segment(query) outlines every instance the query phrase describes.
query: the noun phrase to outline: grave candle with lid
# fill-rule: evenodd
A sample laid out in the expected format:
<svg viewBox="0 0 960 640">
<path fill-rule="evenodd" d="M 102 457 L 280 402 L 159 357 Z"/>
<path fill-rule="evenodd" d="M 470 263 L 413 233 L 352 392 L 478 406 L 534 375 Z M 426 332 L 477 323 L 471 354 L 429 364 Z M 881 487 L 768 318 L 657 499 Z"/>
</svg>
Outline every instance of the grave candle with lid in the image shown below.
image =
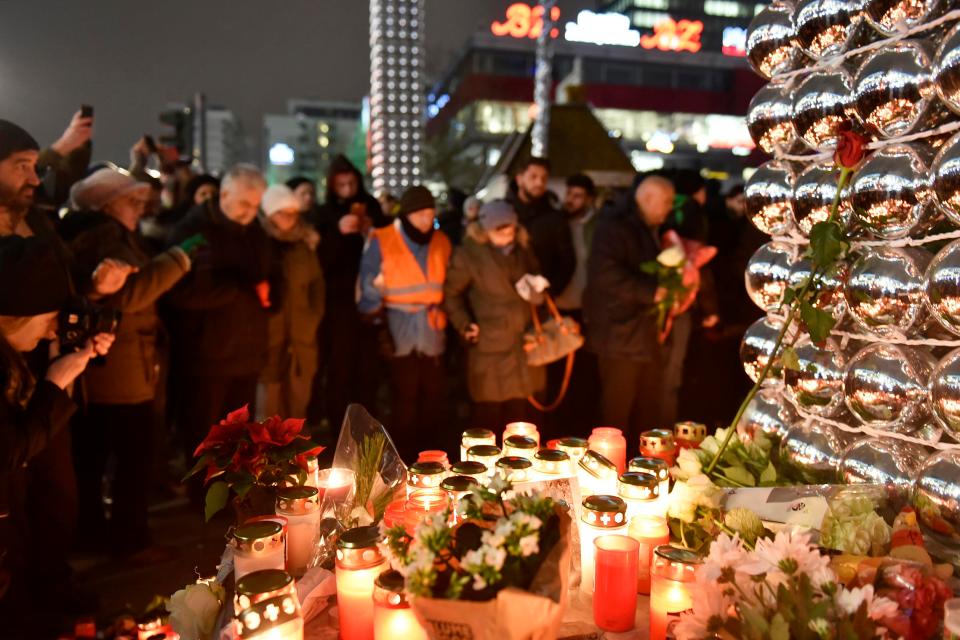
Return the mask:
<svg viewBox="0 0 960 640">
<path fill-rule="evenodd" d="M 539 447 L 538 441 L 533 438 L 528 436 L 512 435 L 504 440 L 504 455 L 522 457 L 532 460 Z"/>
<path fill-rule="evenodd" d="M 558 440 L 555 448 L 568 454 L 572 461 L 577 464 L 589 448 L 587 439 L 576 437 L 566 437 Z"/>
<path fill-rule="evenodd" d="M 694 552 L 669 545 L 663 545 L 655 548 L 651 580 L 650 607 L 650 640 L 666 640 L 669 628 L 680 618 L 680 614 L 692 608 L 692 590 L 695 585 L 696 570 L 702 562 L 701 557 Z"/>
<path fill-rule="evenodd" d="M 504 442 L 509 437 L 515 435 L 527 436 L 532 438 L 536 441 L 538 448 L 540 441 L 540 434 L 536 425 L 528 422 L 513 422 L 506 425 L 503 436 Z"/>
<path fill-rule="evenodd" d="M 465 476 L 473 478 L 480 482 L 484 482 L 489 475 L 489 471 L 487 465 L 479 461 L 463 460 L 452 465 L 450 471 L 454 475 Z"/>
<path fill-rule="evenodd" d="M 320 523 L 320 515 L 318 499 L 318 491 L 315 487 L 304 486 L 280 488 L 277 493 L 276 514 L 286 518 L 288 524 L 286 542 L 286 570 L 295 577 L 301 577 L 306 573 L 314 548 Z"/>
<path fill-rule="evenodd" d="M 480 428 L 466 430 L 462 434 L 460 444 L 460 461 L 467 460 L 467 452 L 471 447 L 479 445 L 485 445 L 496 446 L 496 436 L 492 430 Z"/>
<path fill-rule="evenodd" d="M 487 468 L 488 475 L 493 476 L 496 471 L 496 462 L 500 459 L 502 452 L 500 448 L 494 445 L 474 445 L 467 450 L 467 460 L 483 463 Z"/>
<path fill-rule="evenodd" d="M 249 574 L 237 582 L 234 598 L 234 608 L 236 637 L 246 640 L 303 640 L 303 621 L 293 578 L 283 570 L 261 570 Z"/>
<path fill-rule="evenodd" d="M 627 516 L 631 518 L 640 515 L 664 515 L 663 504 L 659 499 L 660 484 L 657 478 L 653 475 L 641 472 L 627 472 L 620 475 L 617 484 L 617 495 L 625 501 L 628 507 Z"/>
<path fill-rule="evenodd" d="M 447 474 L 446 468 L 442 463 L 433 461 L 415 463 L 409 467 L 407 481 L 407 490 L 408 498 L 414 490 L 425 489 L 438 488 L 442 480 Z"/>
<path fill-rule="evenodd" d="M 234 574 L 237 581 L 252 572 L 267 569 L 283 570 L 285 566 L 285 537 L 281 523 L 270 521 L 258 521 L 245 524 L 238 527 L 233 531 L 234 555 Z"/>
<path fill-rule="evenodd" d="M 336 571 L 337 601 L 339 610 L 340 636 L 341 640 L 374 640 L 374 603 L 373 598 L 375 578 L 387 568 L 387 561 L 381 554 L 377 546 L 380 536 L 378 526 L 367 526 L 350 529 L 341 534 L 337 544 L 336 563 Z"/>
<path fill-rule="evenodd" d="M 465 496 L 470 492 L 471 488 L 479 485 L 479 481 L 474 478 L 467 476 L 457 475 L 459 476 L 449 476 L 442 481 L 440 487 L 446 494 L 451 508 L 451 524 L 457 524 L 462 517 L 458 511 L 458 504 L 461 498 Z"/>
<path fill-rule="evenodd" d="M 593 429 L 588 442 L 589 449 L 597 452 L 601 454 L 615 464 L 618 473 L 623 473 L 626 469 L 626 454 L 627 444 L 621 430 L 613 427 L 598 427 Z"/>
<path fill-rule="evenodd" d="M 677 452 L 673 432 L 661 429 L 655 429 L 641 433 L 640 440 L 640 452 L 642 456 L 657 458 L 665 461 L 670 466 L 674 466 Z"/>
<path fill-rule="evenodd" d="M 389 570 L 380 574 L 375 581 L 373 598 L 374 604 L 374 640 L 428 640 L 428 635 L 418 621 L 410 606 L 409 602 L 404 591 L 404 578 L 398 571 Z"/>
<path fill-rule="evenodd" d="M 569 456 L 566 452 L 556 449 L 542 449 L 536 453 L 533 461 L 535 470 L 540 479 L 547 479 L 571 477 L 574 475 L 574 466 Z"/>
<path fill-rule="evenodd" d="M 618 497 L 613 495 L 591 495 L 583 500 L 579 528 L 581 547 L 581 590 L 588 594 L 592 594 L 594 590 L 595 564 L 595 541 L 599 536 L 616 534 L 623 535 L 627 534 L 626 503 Z"/>
<path fill-rule="evenodd" d="M 577 473 L 582 496 L 594 495 L 616 495 L 617 470 L 615 465 L 603 455 L 592 450 L 588 450 L 579 461 Z"/>
<path fill-rule="evenodd" d="M 524 457 L 510 456 L 506 456 L 499 459 L 496 464 L 497 471 L 501 474 L 508 480 L 513 483 L 525 482 L 531 478 L 533 465 L 530 459 Z"/>
<path fill-rule="evenodd" d="M 665 461 L 658 458 L 640 457 L 635 457 L 628 462 L 628 470 L 631 472 L 639 472 L 648 473 L 655 476 L 659 481 L 659 498 L 662 504 L 662 508 L 665 513 L 669 504 L 670 479 L 669 466 Z"/>
</svg>

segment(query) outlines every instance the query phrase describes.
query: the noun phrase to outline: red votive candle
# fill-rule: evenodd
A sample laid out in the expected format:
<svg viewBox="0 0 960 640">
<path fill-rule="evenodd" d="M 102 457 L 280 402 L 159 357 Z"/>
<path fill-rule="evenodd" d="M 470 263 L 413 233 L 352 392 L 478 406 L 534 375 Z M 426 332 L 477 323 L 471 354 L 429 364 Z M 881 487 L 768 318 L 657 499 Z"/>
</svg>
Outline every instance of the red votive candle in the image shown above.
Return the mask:
<svg viewBox="0 0 960 640">
<path fill-rule="evenodd" d="M 441 450 L 427 450 L 419 452 L 417 462 L 438 462 L 449 468 L 450 465 L 447 453 Z"/>
<path fill-rule="evenodd" d="M 655 429 L 641 433 L 640 440 L 640 451 L 642 456 L 661 459 L 671 466 L 675 464 L 677 453 L 676 445 L 673 432 L 668 430 Z"/>
<path fill-rule="evenodd" d="M 595 541 L 595 590 L 593 600 L 594 621 L 600 629 L 613 632 L 625 632 L 634 628 L 637 604 L 636 588 L 638 571 L 639 543 L 630 537 L 619 535 L 600 536 Z"/>
<path fill-rule="evenodd" d="M 589 450 L 597 451 L 616 465 L 618 475 L 623 473 L 626 469 L 626 440 L 623 435 L 621 430 L 613 427 L 599 427 L 593 429 L 588 441 Z"/>
<path fill-rule="evenodd" d="M 438 488 L 434 489 L 424 489 L 413 491 L 406 502 L 403 523 L 408 535 L 414 535 L 417 527 L 435 514 L 443 512 L 449 504 L 449 499 L 446 493 Z"/>
<path fill-rule="evenodd" d="M 348 497 L 354 486 L 354 475 L 353 471 L 343 468 L 330 468 L 319 470 L 317 480 L 317 487 L 319 491 L 319 500 L 322 504 L 324 500 L 328 498 L 335 503 L 339 503 L 345 501 Z"/>
</svg>

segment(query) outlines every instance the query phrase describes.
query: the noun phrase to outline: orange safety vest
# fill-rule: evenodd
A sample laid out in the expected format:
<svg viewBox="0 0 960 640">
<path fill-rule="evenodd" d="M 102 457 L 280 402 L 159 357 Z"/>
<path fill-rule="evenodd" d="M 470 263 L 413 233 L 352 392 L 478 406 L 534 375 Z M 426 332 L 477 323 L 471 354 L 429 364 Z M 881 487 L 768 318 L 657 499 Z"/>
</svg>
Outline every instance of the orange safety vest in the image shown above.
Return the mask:
<svg viewBox="0 0 960 640">
<path fill-rule="evenodd" d="M 442 331 L 446 326 L 446 316 L 440 307 L 443 300 L 443 285 L 452 249 L 449 239 L 439 230 L 434 231 L 428 246 L 427 273 L 423 272 L 413 253 L 407 245 L 396 223 L 373 232 L 379 243 L 382 259 L 381 271 L 383 278 L 382 293 L 386 307 L 413 313 L 426 309 L 431 328 Z"/>
</svg>

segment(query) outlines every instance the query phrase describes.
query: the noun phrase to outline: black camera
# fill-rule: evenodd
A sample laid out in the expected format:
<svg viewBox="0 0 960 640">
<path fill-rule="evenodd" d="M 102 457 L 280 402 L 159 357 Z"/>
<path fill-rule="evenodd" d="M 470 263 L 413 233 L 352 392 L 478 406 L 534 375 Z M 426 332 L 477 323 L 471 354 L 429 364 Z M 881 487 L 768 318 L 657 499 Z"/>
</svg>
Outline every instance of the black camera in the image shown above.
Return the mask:
<svg viewBox="0 0 960 640">
<path fill-rule="evenodd" d="M 61 348 L 64 353 L 77 351 L 83 348 L 88 340 L 101 333 L 115 334 L 119 327 L 121 316 L 121 311 L 94 304 L 83 298 L 72 300 L 59 314 L 57 334 Z"/>
</svg>

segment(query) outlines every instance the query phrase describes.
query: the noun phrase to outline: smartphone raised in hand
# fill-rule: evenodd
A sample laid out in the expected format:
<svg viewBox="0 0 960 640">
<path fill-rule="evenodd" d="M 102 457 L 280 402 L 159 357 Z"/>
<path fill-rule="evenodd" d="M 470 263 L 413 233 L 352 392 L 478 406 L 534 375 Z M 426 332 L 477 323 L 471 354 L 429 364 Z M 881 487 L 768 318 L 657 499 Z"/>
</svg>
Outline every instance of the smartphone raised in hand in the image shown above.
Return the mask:
<svg viewBox="0 0 960 640">
<path fill-rule="evenodd" d="M 92 118 L 94 114 L 94 109 L 92 105 L 82 104 L 80 109 L 81 117 L 84 118 Z"/>
</svg>

